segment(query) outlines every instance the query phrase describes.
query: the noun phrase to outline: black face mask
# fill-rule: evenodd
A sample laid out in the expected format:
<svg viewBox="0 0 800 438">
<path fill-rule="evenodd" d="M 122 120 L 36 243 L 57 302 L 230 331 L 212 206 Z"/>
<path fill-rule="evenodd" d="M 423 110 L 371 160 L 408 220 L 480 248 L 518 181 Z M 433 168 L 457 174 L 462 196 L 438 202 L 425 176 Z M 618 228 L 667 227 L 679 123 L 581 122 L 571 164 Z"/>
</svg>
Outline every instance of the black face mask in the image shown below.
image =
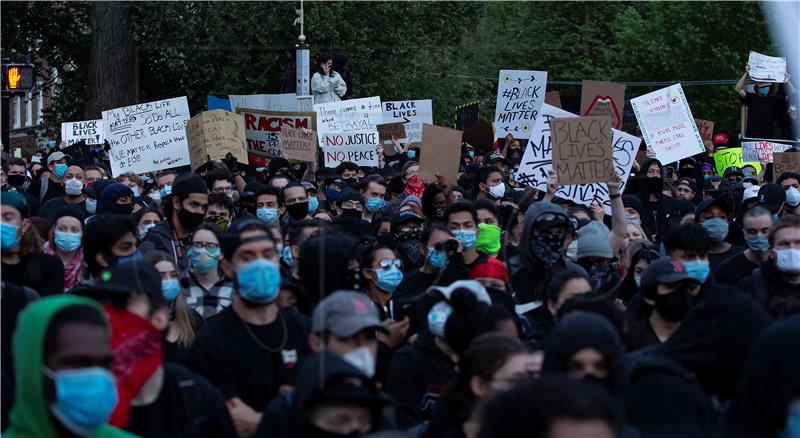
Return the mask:
<svg viewBox="0 0 800 438">
<path fill-rule="evenodd" d="M 286 205 L 286 210 L 290 218 L 294 220 L 300 220 L 304 218 L 308 215 L 308 207 L 309 203 L 307 201 L 305 202 L 296 203 L 291 205 Z"/>
<path fill-rule="evenodd" d="M 649 193 L 657 193 L 662 190 L 663 184 L 662 178 L 658 177 L 647 177 L 646 182 L 647 188 Z"/>
<path fill-rule="evenodd" d="M 203 213 L 193 213 L 183 208 L 178 213 L 178 218 L 182 226 L 188 231 L 192 231 L 196 229 L 199 225 L 203 223 L 205 218 Z"/>
<path fill-rule="evenodd" d="M 689 310 L 691 302 L 691 296 L 688 292 L 688 286 L 683 286 L 667 294 L 655 296 L 655 307 L 664 318 L 673 322 L 679 322 L 685 317 Z"/>
<path fill-rule="evenodd" d="M 128 215 L 132 214 L 133 208 L 133 204 L 115 204 L 115 213 L 121 215 Z"/>
<path fill-rule="evenodd" d="M 610 379 L 608 377 L 604 378 L 599 378 L 590 374 L 586 374 L 581 380 L 590 384 L 591 384 L 610 392 L 612 390 L 611 383 Z"/>
<path fill-rule="evenodd" d="M 359 218 L 362 216 L 362 212 L 356 209 L 348 209 L 342 208 L 342 210 L 341 217 L 346 218 Z"/>
<path fill-rule="evenodd" d="M 22 186 L 26 179 L 26 176 L 21 174 L 16 174 L 18 175 L 9 175 L 7 176 L 8 184 L 11 186 L 18 188 Z"/>
<path fill-rule="evenodd" d="M 547 268 L 552 267 L 558 260 L 560 256 L 564 241 L 564 236 L 554 235 L 548 233 L 532 237 L 531 241 L 530 250 L 534 260 L 538 260 L 540 262 Z"/>
</svg>

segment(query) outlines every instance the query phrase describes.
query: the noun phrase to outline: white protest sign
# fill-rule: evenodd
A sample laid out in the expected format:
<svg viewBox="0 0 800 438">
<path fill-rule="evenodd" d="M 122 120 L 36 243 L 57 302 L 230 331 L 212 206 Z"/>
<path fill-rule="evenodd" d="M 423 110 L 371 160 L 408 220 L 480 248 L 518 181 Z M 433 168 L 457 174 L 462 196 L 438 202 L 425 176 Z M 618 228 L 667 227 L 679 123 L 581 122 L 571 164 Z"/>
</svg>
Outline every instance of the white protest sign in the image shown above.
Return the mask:
<svg viewBox="0 0 800 438">
<path fill-rule="evenodd" d="M 186 131 L 190 115 L 186 96 L 176 98 L 133 105 L 102 112 L 102 117 L 104 128 L 104 134 L 110 145 L 110 159 L 113 177 L 130 171 L 138 174 L 191 164 Z"/>
<path fill-rule="evenodd" d="M 406 101 L 390 101 L 382 103 L 383 123 L 403 122 L 406 132 L 405 142 L 417 143 L 422 141 L 422 123 L 433 124 L 432 105 L 432 100 L 408 100 Z"/>
<path fill-rule="evenodd" d="M 785 57 L 775 57 L 764 55 L 750 50 L 748 62 L 749 66 L 749 75 L 755 82 L 763 82 L 782 83 L 786 82 L 786 73 L 787 65 Z"/>
<path fill-rule="evenodd" d="M 334 147 L 323 147 L 324 167 L 333 168 L 346 161 L 352 162 L 359 166 L 374 167 L 378 166 L 379 162 L 375 144 L 370 144 L 366 145 L 351 145 L 346 148 Z"/>
<path fill-rule="evenodd" d="M 377 125 L 383 123 L 383 118 L 380 97 L 369 97 L 367 98 L 355 99 L 314 105 L 314 110 L 317 114 L 318 133 L 320 140 L 320 146 L 323 146 L 322 139 L 322 133 L 344 133 L 370 131 L 377 131 Z"/>
<path fill-rule="evenodd" d="M 510 133 L 516 138 L 525 138 L 529 136 L 530 131 L 537 120 L 545 98 L 547 78 L 547 72 L 541 71 L 507 70 L 500 70 L 495 115 L 496 136 L 501 138 Z"/>
<path fill-rule="evenodd" d="M 742 152 L 742 162 L 758 162 L 766 164 L 767 163 L 773 162 L 773 154 L 786 151 L 792 147 L 792 145 L 765 141 L 747 141 L 741 142 Z"/>
<path fill-rule="evenodd" d="M 530 187 L 545 191 L 547 187 L 548 170 L 552 169 L 552 148 L 549 123 L 551 119 L 556 118 L 577 117 L 579 116 L 547 104 L 542 104 L 540 115 L 530 131 L 530 136 L 521 161 L 516 177 L 517 181 Z"/>
<path fill-rule="evenodd" d="M 631 99 L 631 104 L 642 134 L 648 148 L 654 151 L 656 157 L 665 165 L 693 155 L 705 152 L 705 147 L 700 133 L 696 125 L 684 93 L 680 84 L 677 84 Z"/>
<path fill-rule="evenodd" d="M 314 130 L 316 126 L 315 121 L 315 112 L 294 112 L 252 109 L 235 107 L 235 112 L 242 115 L 244 119 L 245 134 L 247 142 L 247 151 L 255 155 L 271 157 L 283 157 L 280 147 L 280 139 L 281 127 L 285 125 L 295 128 L 304 128 Z"/>
<path fill-rule="evenodd" d="M 275 111 L 299 111 L 297 96 L 293 93 L 287 94 L 267 94 L 245 95 L 230 95 L 229 99 L 232 109 L 239 108 L 244 108 Z"/>
<path fill-rule="evenodd" d="M 65 122 L 61 124 L 61 132 L 62 142 L 66 142 L 68 146 L 72 145 L 81 141 L 85 141 L 87 145 L 94 145 L 103 144 L 105 139 L 102 118 L 96 120 L 92 120 L 73 122 Z"/>
</svg>

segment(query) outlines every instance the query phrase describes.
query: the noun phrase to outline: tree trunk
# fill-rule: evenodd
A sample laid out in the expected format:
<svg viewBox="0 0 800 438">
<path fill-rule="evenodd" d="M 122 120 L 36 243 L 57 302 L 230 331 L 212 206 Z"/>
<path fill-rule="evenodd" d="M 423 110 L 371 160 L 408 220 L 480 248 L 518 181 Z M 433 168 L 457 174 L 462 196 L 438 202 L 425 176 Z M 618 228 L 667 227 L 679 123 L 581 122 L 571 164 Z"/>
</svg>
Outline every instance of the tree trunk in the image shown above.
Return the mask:
<svg viewBox="0 0 800 438">
<path fill-rule="evenodd" d="M 85 112 L 86 119 L 96 119 L 101 117 L 102 111 L 136 103 L 137 77 L 138 79 L 135 46 L 132 33 L 132 17 L 129 5 L 124 2 L 92 2 L 90 15 L 91 41 L 89 61 L 88 96 Z"/>
</svg>

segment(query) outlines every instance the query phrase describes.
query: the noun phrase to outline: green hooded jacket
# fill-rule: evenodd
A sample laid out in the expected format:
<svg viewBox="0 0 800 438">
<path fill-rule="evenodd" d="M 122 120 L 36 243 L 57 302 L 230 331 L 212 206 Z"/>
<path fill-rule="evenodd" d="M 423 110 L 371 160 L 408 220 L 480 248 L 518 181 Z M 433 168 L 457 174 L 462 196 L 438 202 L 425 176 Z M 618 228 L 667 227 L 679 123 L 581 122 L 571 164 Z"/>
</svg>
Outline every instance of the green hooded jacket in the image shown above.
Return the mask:
<svg viewBox="0 0 800 438">
<path fill-rule="evenodd" d="M 56 428 L 49 413 L 48 404 L 44 394 L 42 369 L 44 358 L 44 342 L 47 329 L 53 316 L 63 309 L 75 305 L 85 305 L 95 308 L 104 315 L 103 307 L 94 300 L 73 295 L 57 295 L 33 301 L 20 314 L 12 342 L 16 376 L 15 401 L 10 416 L 10 425 L 3 437 L 57 437 Z M 103 425 L 91 437 L 127 438 L 136 436 L 108 425 Z"/>
</svg>

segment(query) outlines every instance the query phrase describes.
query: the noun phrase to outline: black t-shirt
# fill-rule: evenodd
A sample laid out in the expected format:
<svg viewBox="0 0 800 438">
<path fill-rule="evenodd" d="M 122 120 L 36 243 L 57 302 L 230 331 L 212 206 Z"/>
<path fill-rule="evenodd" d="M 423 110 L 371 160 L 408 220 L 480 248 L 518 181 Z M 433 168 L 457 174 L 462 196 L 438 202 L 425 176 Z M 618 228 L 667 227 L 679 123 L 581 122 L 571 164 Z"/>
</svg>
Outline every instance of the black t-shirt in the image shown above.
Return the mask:
<svg viewBox="0 0 800 438">
<path fill-rule="evenodd" d="M 745 97 L 741 99 L 743 104 L 748 107 L 747 117 L 746 132 L 746 137 L 765 138 L 776 138 L 774 131 L 774 125 L 784 117 L 787 109 L 786 96 L 770 95 L 763 97 L 756 94 L 747 92 Z"/>
<path fill-rule="evenodd" d="M 157 399 L 151 405 L 131 407 L 129 424 L 125 429 L 139 436 L 151 438 L 188 436 L 195 437 L 222 437 L 237 436 L 221 393 L 200 376 L 192 373 L 188 369 L 175 365 L 165 366 L 163 387 Z M 200 417 L 205 417 L 205 421 L 192 426 Z"/>
<path fill-rule="evenodd" d="M 82 211 L 84 215 L 88 215 L 85 209 L 85 200 L 77 204 L 68 204 L 65 200 L 63 196 L 58 198 L 54 198 L 49 200 L 40 208 L 39 215 L 47 220 L 52 225 L 54 221 L 54 217 L 58 212 L 61 208 L 72 205 L 76 205 L 80 206 Z"/>
<path fill-rule="evenodd" d="M 739 253 L 720 263 L 716 270 L 713 271 L 714 278 L 717 283 L 735 286 L 743 279 L 749 276 L 754 269 L 758 268 L 758 264 L 752 262 L 746 258 L 744 252 Z"/>
<path fill-rule="evenodd" d="M 65 196 L 64 186 L 63 183 L 58 182 L 58 183 L 48 179 L 46 191 L 43 195 L 41 191 L 43 179 L 37 179 L 39 180 L 32 181 L 27 191 L 31 196 L 40 201 L 40 205 L 44 205 L 48 200 Z"/>
<path fill-rule="evenodd" d="M 254 410 L 261 411 L 274 396 L 278 395 L 281 386 L 290 386 L 294 383 L 295 368 L 299 359 L 311 352 L 306 340 L 310 332 L 310 319 L 292 310 L 280 309 L 277 318 L 271 324 L 260 326 L 247 324 L 229 307 L 207 322 L 198 333 L 190 352 L 189 364 L 192 369 L 208 378 L 211 383 L 222 391 L 225 399 L 238 397 Z"/>
<path fill-rule="evenodd" d="M 708 253 L 709 266 L 712 273 L 716 271 L 717 267 L 724 261 L 731 257 L 744 251 L 743 247 L 732 244 L 728 250 L 722 253 L 714 254 Z"/>
<path fill-rule="evenodd" d="M 29 287 L 44 296 L 64 293 L 64 275 L 63 264 L 58 257 L 39 253 L 41 254 L 31 254 L 22 258 L 21 262 L 17 264 L 10 264 L 2 263 L 2 281 L 8 282 Z"/>
</svg>

